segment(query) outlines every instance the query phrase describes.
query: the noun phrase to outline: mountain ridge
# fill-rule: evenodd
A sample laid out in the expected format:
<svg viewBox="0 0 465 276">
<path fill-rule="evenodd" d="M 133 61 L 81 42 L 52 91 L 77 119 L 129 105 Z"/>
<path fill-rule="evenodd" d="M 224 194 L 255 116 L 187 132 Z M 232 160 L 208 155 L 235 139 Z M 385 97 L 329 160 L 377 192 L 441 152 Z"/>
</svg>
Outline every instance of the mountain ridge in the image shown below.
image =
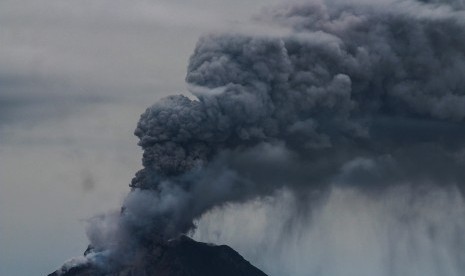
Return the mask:
<svg viewBox="0 0 465 276">
<path fill-rule="evenodd" d="M 139 263 L 122 267 L 116 271 L 110 272 L 105 272 L 90 263 L 65 268 L 65 266 L 47 276 L 148 276 L 152 275 L 161 276 L 267 276 L 266 274 L 254 266 L 229 246 L 225 245 L 214 245 L 196 241 L 186 236 L 183 236 L 169 241 L 162 245 L 158 245 L 148 249 L 146 256 Z"/>
</svg>

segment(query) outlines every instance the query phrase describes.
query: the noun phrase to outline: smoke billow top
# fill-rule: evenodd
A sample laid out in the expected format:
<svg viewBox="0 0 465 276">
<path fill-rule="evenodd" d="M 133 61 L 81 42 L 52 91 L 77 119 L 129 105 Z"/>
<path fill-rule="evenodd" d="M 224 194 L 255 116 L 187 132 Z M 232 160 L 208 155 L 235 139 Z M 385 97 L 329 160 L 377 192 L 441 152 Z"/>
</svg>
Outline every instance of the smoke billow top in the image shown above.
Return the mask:
<svg viewBox="0 0 465 276">
<path fill-rule="evenodd" d="M 265 9 L 256 19 L 288 30 L 285 35 L 254 35 L 236 34 L 208 35 L 200 39 L 190 60 L 186 80 L 193 99 L 180 95 L 167 97 L 147 109 L 142 115 L 135 131 L 143 151 L 143 165 L 130 184 L 132 188 L 120 213 L 92 219 L 88 232 L 93 251 L 85 261 L 111 268 L 123 264 L 144 251 L 144 244 L 162 242 L 193 230 L 195 220 L 210 211 L 230 203 L 239 204 L 272 195 L 283 189 L 295 194 L 296 205 L 308 206 L 312 200 L 320 201 L 332 187 L 355 189 L 371 200 L 392 194 L 392 190 L 408 186 L 412 202 L 427 189 L 455 190 L 460 199 L 465 178 L 465 3 L 461 1 L 316 1 Z M 455 261 L 465 261 L 464 255 L 460 253 Z M 465 238 L 455 237 L 462 243 Z"/>
</svg>

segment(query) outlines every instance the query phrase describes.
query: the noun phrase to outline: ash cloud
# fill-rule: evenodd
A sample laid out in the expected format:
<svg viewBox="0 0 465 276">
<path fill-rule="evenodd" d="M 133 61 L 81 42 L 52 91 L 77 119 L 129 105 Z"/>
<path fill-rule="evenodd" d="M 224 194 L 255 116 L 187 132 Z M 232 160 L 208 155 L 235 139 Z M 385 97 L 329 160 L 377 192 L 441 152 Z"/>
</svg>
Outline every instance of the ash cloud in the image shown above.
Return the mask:
<svg viewBox="0 0 465 276">
<path fill-rule="evenodd" d="M 200 39 L 189 63 L 186 81 L 195 99 L 184 96 L 170 96 L 149 107 L 139 121 L 135 133 L 143 150 L 143 169 L 138 172 L 130 185 L 132 189 L 116 222 L 118 234 L 105 235 L 104 242 L 100 242 L 99 226 L 89 235 L 93 244 L 98 244 L 97 252 L 111 249 L 111 259 L 125 251 L 125 258 L 135 251 L 143 251 L 146 244 L 162 242 L 194 229 L 194 220 L 213 208 L 231 202 L 242 202 L 270 194 L 283 187 L 292 190 L 323 194 L 333 185 L 354 187 L 367 193 L 381 193 L 397 185 L 421 186 L 428 185 L 463 188 L 465 137 L 465 37 L 458 35 L 465 32 L 464 12 L 460 1 L 408 1 L 355 2 L 315 1 L 266 9 L 259 19 L 290 28 L 286 36 L 254 36 L 237 34 L 209 35 Z"/>
</svg>

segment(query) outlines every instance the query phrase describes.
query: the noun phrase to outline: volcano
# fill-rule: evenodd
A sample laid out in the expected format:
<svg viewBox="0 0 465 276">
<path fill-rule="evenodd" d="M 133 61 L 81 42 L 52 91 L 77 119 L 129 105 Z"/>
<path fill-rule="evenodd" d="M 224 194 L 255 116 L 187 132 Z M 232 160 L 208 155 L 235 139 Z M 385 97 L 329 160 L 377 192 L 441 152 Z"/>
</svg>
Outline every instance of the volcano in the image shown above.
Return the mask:
<svg viewBox="0 0 465 276">
<path fill-rule="evenodd" d="M 108 272 L 89 264 L 74 266 L 60 269 L 47 276 L 144 276 L 154 275 L 161 276 L 256 276 L 268 276 L 246 260 L 238 253 L 230 247 L 225 245 L 214 245 L 195 241 L 187 236 L 182 236 L 169 241 L 162 245 L 154 246 L 148 250 L 148 254 L 144 254 L 144 258 L 136 263 L 122 267 L 116 271 Z M 87 254 L 92 250 L 87 249 L 85 254 Z"/>
</svg>

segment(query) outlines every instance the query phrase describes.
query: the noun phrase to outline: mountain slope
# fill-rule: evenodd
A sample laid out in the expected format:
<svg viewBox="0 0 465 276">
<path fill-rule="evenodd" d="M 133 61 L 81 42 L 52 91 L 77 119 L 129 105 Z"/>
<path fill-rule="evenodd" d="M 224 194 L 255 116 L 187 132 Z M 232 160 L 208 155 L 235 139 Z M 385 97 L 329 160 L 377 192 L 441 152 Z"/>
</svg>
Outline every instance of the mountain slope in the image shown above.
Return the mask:
<svg viewBox="0 0 465 276">
<path fill-rule="evenodd" d="M 151 275 L 162 276 L 265 276 L 267 275 L 252 265 L 231 248 L 225 245 L 218 246 L 194 241 L 187 237 L 183 236 L 177 239 L 172 240 L 161 246 L 158 246 L 150 252 L 137 265 L 133 265 L 122 268 L 118 272 L 106 273 L 101 271 L 97 268 L 89 265 L 83 266 L 73 267 L 65 271 L 58 270 L 48 276 L 147 276 Z"/>
</svg>

